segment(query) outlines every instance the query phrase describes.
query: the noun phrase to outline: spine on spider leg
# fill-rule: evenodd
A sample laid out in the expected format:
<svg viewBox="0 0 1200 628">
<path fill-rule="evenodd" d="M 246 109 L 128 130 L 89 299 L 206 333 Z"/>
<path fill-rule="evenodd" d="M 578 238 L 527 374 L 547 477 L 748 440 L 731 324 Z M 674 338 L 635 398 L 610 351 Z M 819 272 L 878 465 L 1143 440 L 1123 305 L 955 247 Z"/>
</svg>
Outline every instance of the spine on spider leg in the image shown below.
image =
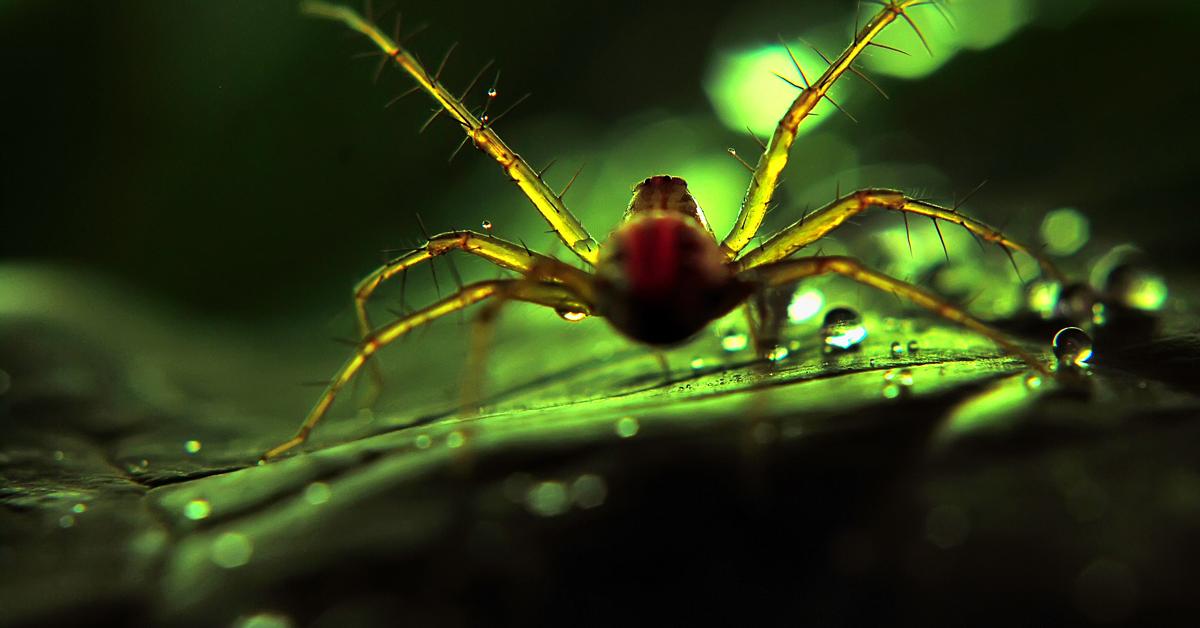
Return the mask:
<svg viewBox="0 0 1200 628">
<path fill-rule="evenodd" d="M 851 43 L 829 66 L 819 78 L 804 87 L 781 119 L 758 162 L 734 229 L 721 244 L 729 257 L 735 257 L 751 240 L 763 221 L 766 208 L 771 199 L 782 172 L 787 163 L 789 152 L 801 123 L 822 99 L 829 99 L 828 91 L 838 79 L 848 71 L 853 71 L 852 65 L 861 54 L 884 29 L 899 18 L 904 20 L 920 33 L 915 24 L 907 14 L 907 9 L 928 3 L 929 0 L 890 0 L 880 3 L 884 6 L 860 29 Z M 797 68 L 804 77 L 797 62 Z"/>
<path fill-rule="evenodd" d="M 415 81 L 420 89 L 436 100 L 444 112 L 457 122 L 475 146 L 499 164 L 508 176 L 514 180 L 544 218 L 580 258 L 593 265 L 598 261 L 598 249 L 586 230 L 576 217 L 568 210 L 561 200 L 537 175 L 527 162 L 503 142 L 490 125 L 479 120 L 462 101 L 439 81 L 439 73 L 430 74 L 411 53 L 369 21 L 350 8 L 317 0 L 306 0 L 300 4 L 302 12 L 315 16 L 342 22 L 348 27 L 365 35 Z"/>
</svg>

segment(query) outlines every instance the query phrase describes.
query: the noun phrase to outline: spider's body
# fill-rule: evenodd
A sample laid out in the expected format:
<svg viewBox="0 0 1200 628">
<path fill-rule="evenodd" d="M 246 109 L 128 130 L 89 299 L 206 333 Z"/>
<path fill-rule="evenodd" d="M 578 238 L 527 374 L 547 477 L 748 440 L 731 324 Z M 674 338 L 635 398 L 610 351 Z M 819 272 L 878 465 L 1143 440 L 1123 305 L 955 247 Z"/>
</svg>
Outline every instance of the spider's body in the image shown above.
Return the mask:
<svg viewBox="0 0 1200 628">
<path fill-rule="evenodd" d="M 334 377 L 294 437 L 263 454 L 264 461 L 302 444 L 315 425 L 325 416 L 339 392 L 369 363 L 374 354 L 416 327 L 483 301 L 491 301 L 486 313 L 507 301 L 523 301 L 556 309 L 568 321 L 599 315 L 628 337 L 648 345 L 666 346 L 683 342 L 757 293 L 830 272 L 897 296 L 985 336 L 1047 375 L 1047 368 L 998 331 L 924 289 L 873 270 L 850 257 L 790 257 L 870 207 L 899 212 L 908 224 L 909 215 L 960 226 L 980 241 L 995 244 L 1011 257 L 1017 251 L 1037 259 L 1044 273 L 1061 281 L 1062 276 L 1047 259 L 990 227 L 958 212 L 889 189 L 864 189 L 847 194 L 749 248 L 760 229 L 801 124 L 845 72 L 861 73 L 852 65 L 880 32 L 899 19 L 920 33 L 908 10 L 937 0 L 877 0 L 882 8 L 863 25 L 847 48 L 811 83 L 796 64 L 803 85 L 762 151 L 732 231 L 719 241 L 681 178 L 654 175 L 637 185 L 625 217 L 601 247 L 535 170 L 499 138 L 486 115 L 479 117 L 439 80 L 440 70 L 432 75 L 402 46 L 350 9 L 317 1 L 304 2 L 303 9 L 312 14 L 338 20 L 369 37 L 388 59 L 410 76 L 466 134 L 466 141 L 497 162 L 572 253 L 589 268 L 582 270 L 486 232 L 456 231 L 434 236 L 423 246 L 376 269 L 355 286 L 354 303 L 362 343 Z M 520 275 L 517 279 L 484 281 L 464 286 L 456 293 L 376 328 L 370 323 L 366 303 L 379 285 L 412 267 L 454 250 L 475 255 Z M 480 316 L 481 329 L 494 317 Z"/>
<path fill-rule="evenodd" d="M 682 342 L 734 308 L 753 291 L 753 287 L 739 279 L 728 264 L 699 207 L 689 193 L 684 179 L 656 175 L 639 184 L 623 221 L 604 244 L 596 273 L 596 298 L 598 314 L 605 316 L 614 327 L 632 339 L 651 345 L 662 346 Z"/>
</svg>

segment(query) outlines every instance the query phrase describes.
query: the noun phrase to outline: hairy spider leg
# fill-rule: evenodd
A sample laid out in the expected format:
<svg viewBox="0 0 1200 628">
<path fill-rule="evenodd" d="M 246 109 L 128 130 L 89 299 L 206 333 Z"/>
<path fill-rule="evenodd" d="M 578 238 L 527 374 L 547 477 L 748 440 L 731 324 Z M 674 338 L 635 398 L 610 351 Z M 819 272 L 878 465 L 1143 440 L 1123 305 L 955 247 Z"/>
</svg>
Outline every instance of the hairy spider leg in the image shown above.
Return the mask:
<svg viewBox="0 0 1200 628">
<path fill-rule="evenodd" d="M 854 216 L 872 207 L 930 217 L 935 223 L 939 220 L 959 225 L 979 239 L 997 245 L 1010 255 L 1014 251 L 1026 254 L 1036 260 L 1046 276 L 1061 282 L 1066 278 L 1051 261 L 1040 253 L 1012 240 L 999 231 L 983 223 L 950 209 L 910 197 L 899 191 L 884 189 L 863 189 L 845 196 L 809 214 L 775 234 L 761 245 L 747 253 L 735 262 L 739 269 L 746 270 L 779 261 L 821 238 Z"/>
<path fill-rule="evenodd" d="M 840 77 L 848 71 L 855 71 L 853 63 L 879 33 L 898 18 L 902 18 L 916 28 L 906 12 L 909 8 L 925 4 L 931 4 L 931 0 L 887 0 L 880 11 L 865 24 L 851 43 L 814 83 L 803 88 L 779 123 L 758 161 L 734 226 L 721 244 L 728 260 L 733 259 L 755 236 L 761 226 L 783 170 L 787 163 L 790 149 L 796 138 L 799 125 L 823 98 L 828 98 L 827 92 Z"/>
<path fill-rule="evenodd" d="M 766 286 L 787 285 L 805 278 L 831 273 L 839 274 L 860 283 L 906 299 L 923 308 L 945 319 L 959 324 L 990 339 L 1005 351 L 1020 358 L 1036 371 L 1049 377 L 1051 373 L 1046 366 L 999 331 L 972 316 L 961 308 L 917 286 L 894 278 L 866 267 L 856 259 L 839 256 L 827 256 L 782 261 L 757 267 L 738 275 Z"/>
<path fill-rule="evenodd" d="M 540 279 L 568 285 L 590 300 L 591 285 L 587 274 L 550 257 L 532 252 L 525 247 L 494 236 L 464 230 L 444 233 L 433 236 L 423 245 L 381 266 L 359 281 L 354 289 L 354 308 L 359 336 L 364 340 L 370 336 L 372 327 L 367 308 L 367 301 L 383 282 L 417 265 L 455 249 L 481 257 L 501 267 L 527 275 L 534 274 Z M 378 361 L 372 361 L 370 370 L 373 389 L 367 403 L 369 407 L 382 387 L 383 377 Z"/>
<path fill-rule="evenodd" d="M 270 449 L 261 456 L 262 461 L 270 460 L 304 443 L 313 429 L 325 416 L 338 394 L 379 350 L 400 338 L 417 327 L 491 297 L 501 295 L 507 299 L 524 301 L 554 308 L 589 314 L 593 307 L 565 285 L 517 279 L 483 281 L 465 286 L 455 294 L 383 326 L 362 342 L 355 352 L 337 372 L 292 438 Z"/>
<path fill-rule="evenodd" d="M 459 124 L 474 145 L 498 163 L 529 199 L 561 239 L 573 252 L 590 265 L 595 265 L 599 257 L 599 247 L 580 222 L 566 207 L 560 195 L 553 192 L 536 171 L 519 155 L 506 145 L 489 125 L 475 116 L 465 104 L 442 84 L 436 74 L 430 74 L 412 54 L 350 8 L 318 1 L 310 0 L 301 4 L 302 11 L 315 16 L 341 21 L 349 27 L 365 35 L 418 83 L 419 87 L 435 99 L 446 113 Z"/>
</svg>

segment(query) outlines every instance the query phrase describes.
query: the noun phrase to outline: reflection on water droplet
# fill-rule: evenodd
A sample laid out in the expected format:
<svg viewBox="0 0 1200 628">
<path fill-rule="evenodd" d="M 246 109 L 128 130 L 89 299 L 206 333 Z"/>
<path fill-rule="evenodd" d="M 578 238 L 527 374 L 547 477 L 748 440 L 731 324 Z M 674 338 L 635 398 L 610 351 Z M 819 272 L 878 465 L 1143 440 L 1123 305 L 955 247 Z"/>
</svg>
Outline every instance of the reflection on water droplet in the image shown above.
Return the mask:
<svg viewBox="0 0 1200 628">
<path fill-rule="evenodd" d="M 913 386 L 914 380 L 913 370 L 905 368 L 900 370 L 896 379 L 897 383 L 901 386 L 907 388 Z"/>
<path fill-rule="evenodd" d="M 1087 368 L 1088 362 L 1093 356 L 1093 346 L 1091 337 L 1083 330 L 1077 327 L 1067 327 L 1057 332 L 1052 341 L 1053 351 L 1058 360 L 1060 365 L 1078 368 Z"/>
<path fill-rule="evenodd" d="M 588 315 L 586 312 L 563 309 L 560 308 L 555 311 L 561 318 L 570 322 L 577 322 L 585 319 Z"/>
<path fill-rule="evenodd" d="M 1156 311 L 1162 309 L 1168 295 L 1168 289 L 1165 280 L 1159 275 L 1134 263 L 1125 263 L 1117 266 L 1111 270 L 1105 280 L 1105 293 L 1116 302 L 1129 308 L 1145 311 Z"/>
<path fill-rule="evenodd" d="M 246 535 L 234 532 L 227 532 L 220 535 L 213 543 L 210 557 L 215 564 L 227 569 L 232 569 L 243 566 L 248 563 L 253 553 L 253 544 Z"/>
<path fill-rule="evenodd" d="M 737 152 L 735 148 L 731 147 L 730 146 L 727 150 L 728 154 L 732 156 L 737 156 Z"/>
<path fill-rule="evenodd" d="M 748 338 L 745 334 L 734 331 L 730 331 L 723 336 L 721 340 L 721 345 L 723 350 L 730 353 L 742 351 L 748 346 Z"/>
<path fill-rule="evenodd" d="M 905 368 L 903 369 L 889 369 L 884 373 L 883 378 L 885 383 L 882 391 L 885 398 L 892 399 L 896 398 L 911 391 L 914 381 L 914 376 L 911 369 Z"/>
<path fill-rule="evenodd" d="M 620 419 L 616 422 L 615 429 L 616 433 L 622 438 L 629 438 L 634 436 L 638 433 L 640 426 L 637 419 L 633 417 L 627 416 Z"/>
<path fill-rule="evenodd" d="M 76 503 L 72 508 L 72 512 L 79 514 L 85 513 L 88 508 L 86 504 L 82 503 Z"/>
<path fill-rule="evenodd" d="M 580 476 L 570 485 L 570 500 L 581 508 L 586 509 L 594 508 L 603 504 L 607 495 L 607 487 L 603 477 L 595 474 L 585 474 Z"/>
<path fill-rule="evenodd" d="M 563 483 L 555 481 L 544 481 L 533 485 L 526 494 L 526 506 L 532 513 L 547 517 L 555 516 L 565 513 L 569 507 L 569 497 L 567 489 Z"/>
<path fill-rule="evenodd" d="M 1032 390 L 1040 388 L 1043 382 L 1040 376 L 1036 374 L 1031 374 L 1026 376 L 1024 380 L 1024 384 L 1026 388 Z"/>
<path fill-rule="evenodd" d="M 884 385 L 882 393 L 885 398 L 889 399 L 893 399 L 898 397 L 900 393 L 900 387 L 893 382 L 888 382 Z"/>
<path fill-rule="evenodd" d="M 432 439 L 428 435 L 422 434 L 417 436 L 414 440 L 414 445 L 419 449 L 426 449 L 430 447 L 432 443 Z"/>
<path fill-rule="evenodd" d="M 704 368 L 705 362 L 703 358 L 699 357 L 694 357 L 690 362 L 690 366 L 692 370 L 700 370 Z"/>
<path fill-rule="evenodd" d="M 457 430 L 452 432 L 447 436 L 446 441 L 447 447 L 453 449 L 461 447 L 465 444 L 466 438 L 462 432 Z"/>
<path fill-rule="evenodd" d="M 1107 324 L 1108 320 L 1106 306 L 1102 303 L 1098 302 L 1092 305 L 1092 314 L 1091 319 L 1094 326 L 1103 326 Z"/>
<path fill-rule="evenodd" d="M 848 351 L 856 349 L 868 335 L 860 315 L 850 308 L 840 307 L 831 309 L 826 313 L 821 330 L 822 337 L 827 351 Z"/>
<path fill-rule="evenodd" d="M 794 324 L 801 323 L 815 317 L 820 311 L 824 304 L 824 296 L 819 290 L 809 289 L 797 290 L 793 293 L 792 298 L 787 307 L 788 321 Z"/>
<path fill-rule="evenodd" d="M 206 518 L 212 513 L 212 508 L 209 501 L 202 499 L 193 499 L 186 504 L 184 508 L 184 514 L 187 519 L 198 521 Z"/>
<path fill-rule="evenodd" d="M 331 490 L 328 484 L 323 482 L 313 482 L 308 485 L 304 492 L 304 497 L 305 501 L 312 505 L 319 505 L 328 502 L 331 497 Z"/>
<path fill-rule="evenodd" d="M 787 358 L 789 354 L 788 348 L 783 346 L 775 346 L 766 355 L 767 359 L 773 362 L 779 362 Z"/>
<path fill-rule="evenodd" d="M 904 350 L 902 346 L 899 342 L 893 341 L 890 346 L 890 352 L 893 357 L 899 357 L 904 354 Z"/>
<path fill-rule="evenodd" d="M 493 231 L 493 223 L 487 220 L 484 220 L 481 225 L 484 230 L 489 233 Z"/>
<path fill-rule="evenodd" d="M 201 449 L 202 445 L 201 441 L 193 439 L 185 442 L 184 447 L 185 451 L 190 454 L 198 453 Z"/>
<path fill-rule="evenodd" d="M 907 351 L 911 354 L 916 353 L 919 349 L 919 344 L 917 340 L 910 340 L 907 344 Z"/>
</svg>

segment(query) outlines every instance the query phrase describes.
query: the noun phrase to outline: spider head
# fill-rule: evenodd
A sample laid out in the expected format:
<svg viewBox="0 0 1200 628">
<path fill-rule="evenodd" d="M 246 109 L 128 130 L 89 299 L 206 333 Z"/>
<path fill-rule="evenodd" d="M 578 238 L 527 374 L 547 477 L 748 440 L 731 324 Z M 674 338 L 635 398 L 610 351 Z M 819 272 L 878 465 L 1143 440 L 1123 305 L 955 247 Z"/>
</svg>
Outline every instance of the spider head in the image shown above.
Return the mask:
<svg viewBox="0 0 1200 628">
<path fill-rule="evenodd" d="M 690 193 L 684 179 L 667 175 L 656 175 L 642 181 L 635 186 L 630 204 L 624 216 L 624 221 L 627 222 L 647 212 L 664 212 L 681 214 L 690 218 L 711 235 L 712 231 L 703 212 Z"/>
</svg>

